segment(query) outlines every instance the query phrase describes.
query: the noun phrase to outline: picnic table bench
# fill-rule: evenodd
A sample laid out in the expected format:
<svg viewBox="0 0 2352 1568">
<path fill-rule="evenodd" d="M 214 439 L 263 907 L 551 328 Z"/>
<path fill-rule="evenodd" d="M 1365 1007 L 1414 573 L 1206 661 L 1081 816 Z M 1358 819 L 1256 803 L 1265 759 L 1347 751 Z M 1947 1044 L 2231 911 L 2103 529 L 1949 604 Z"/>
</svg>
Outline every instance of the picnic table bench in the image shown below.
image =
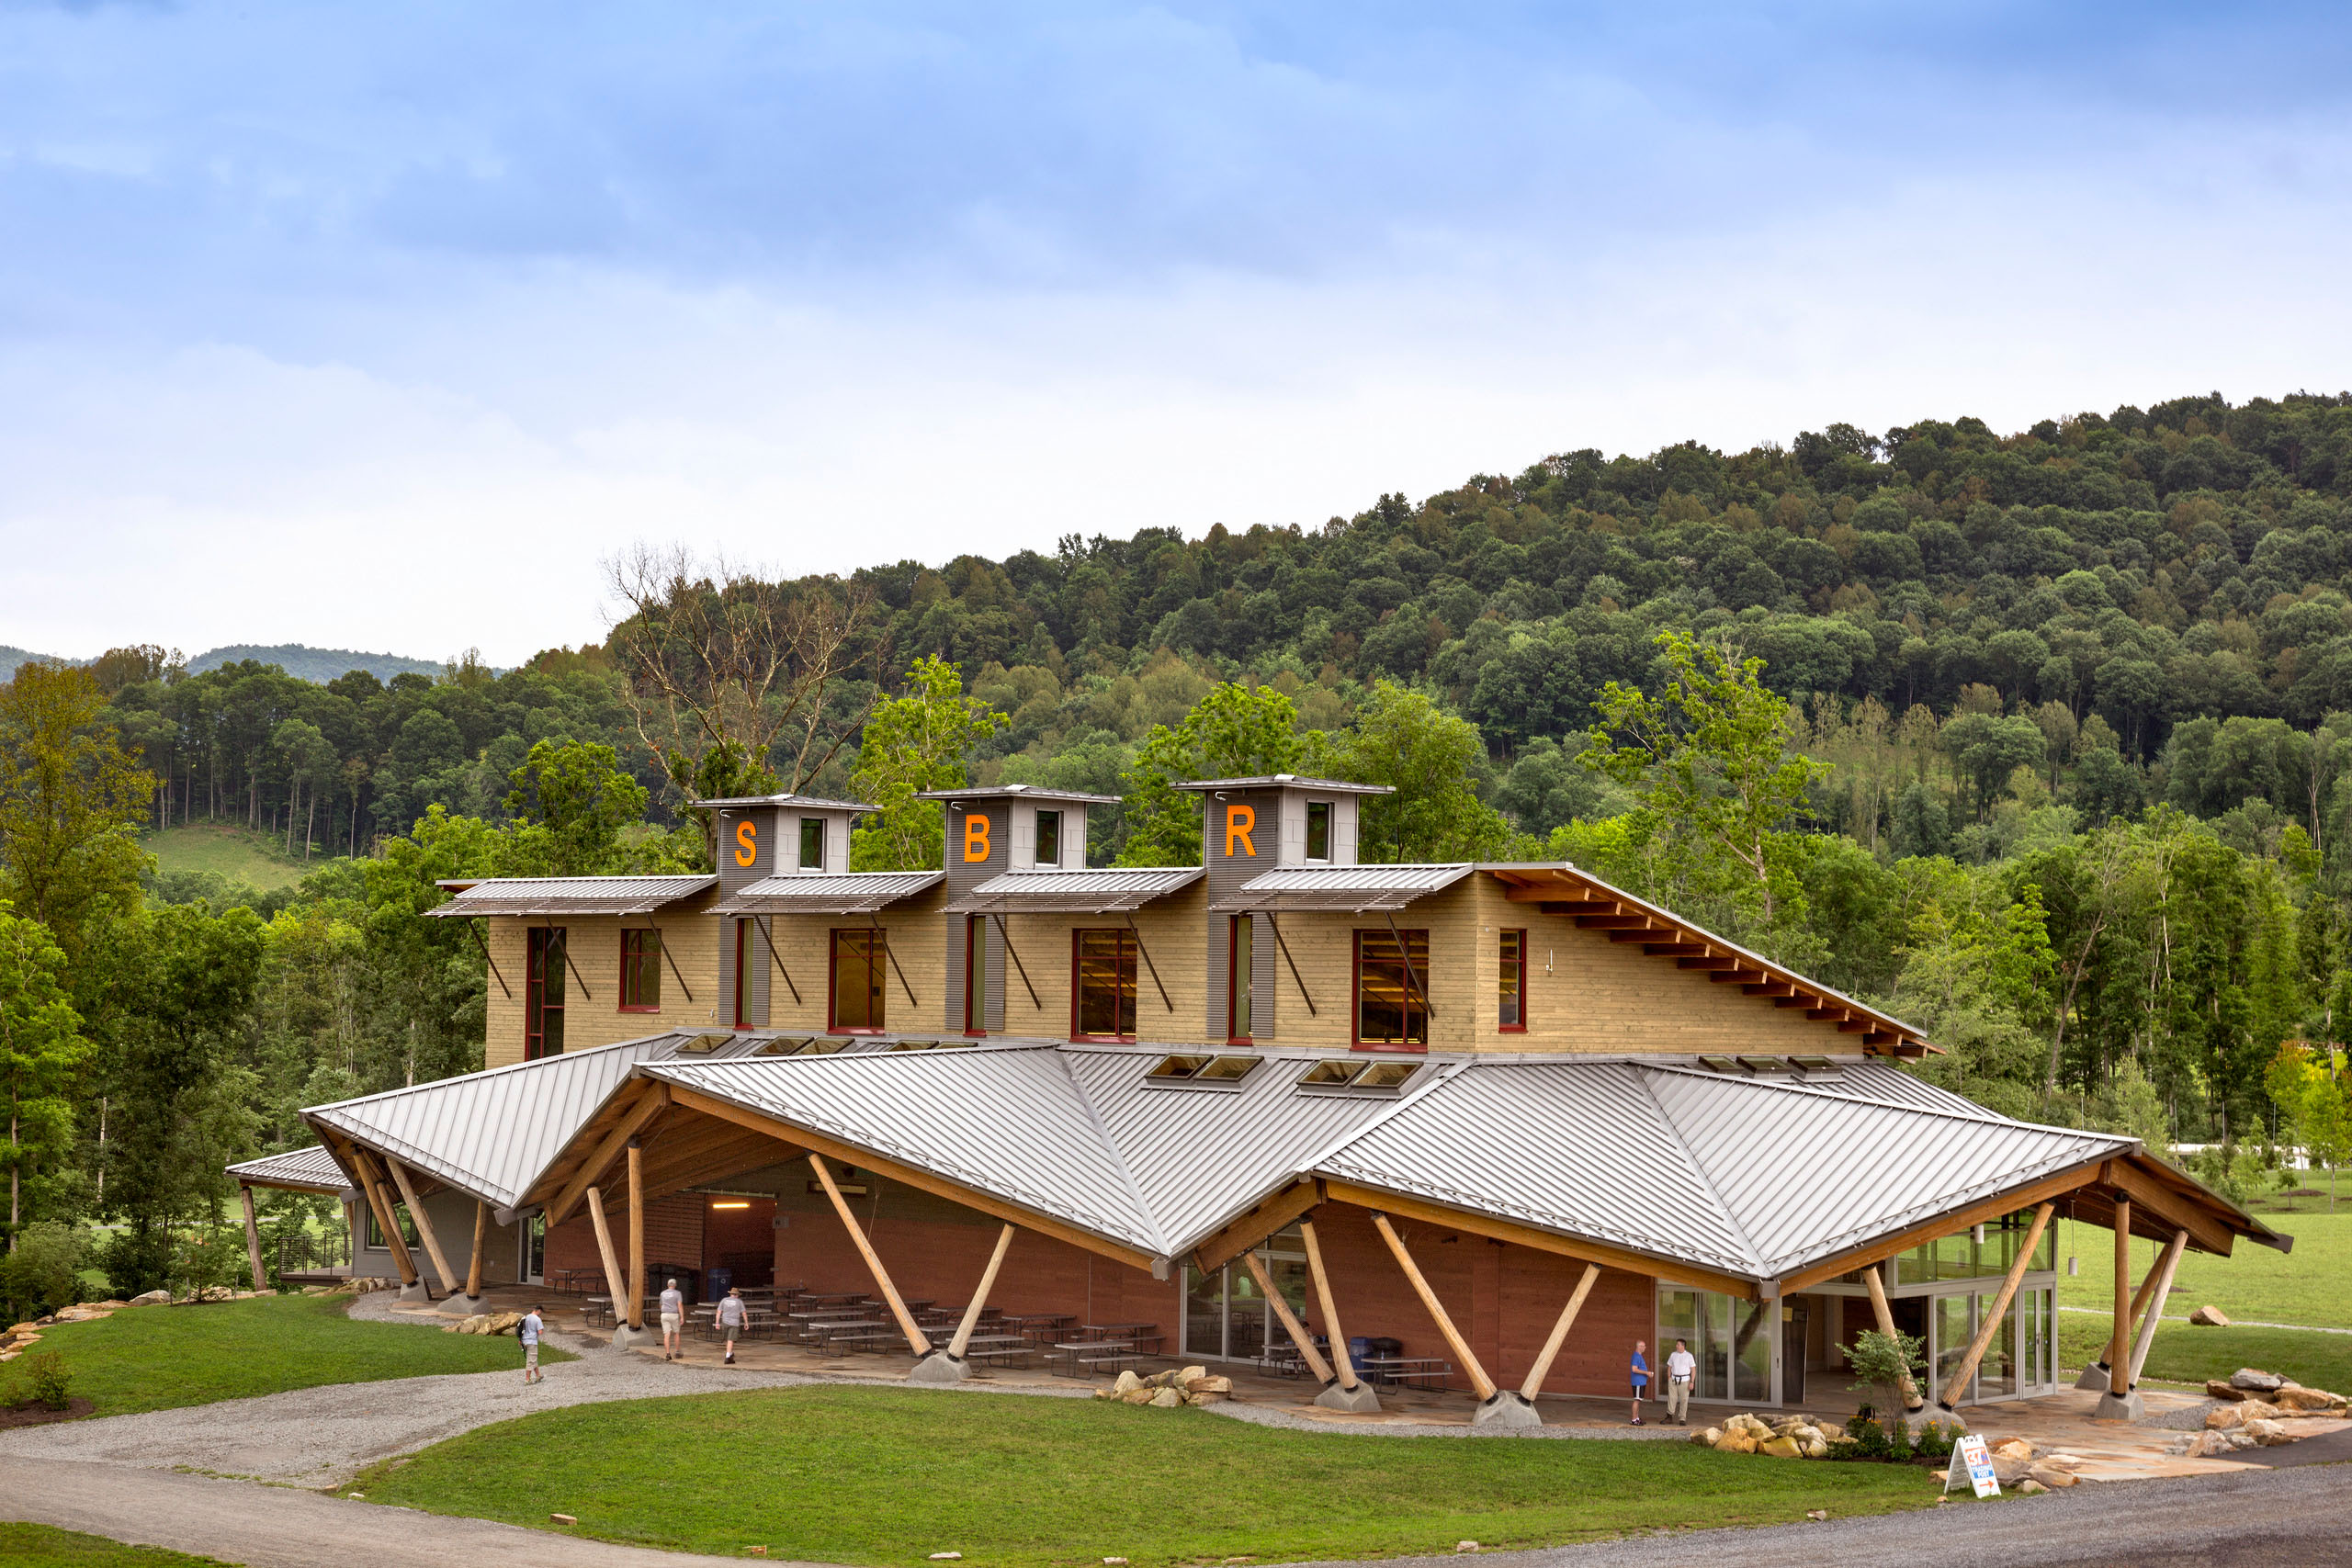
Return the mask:
<svg viewBox="0 0 2352 1568">
<path fill-rule="evenodd" d="M 1380 1385 L 1388 1386 L 1443 1388 L 1453 1370 L 1450 1362 L 1439 1358 L 1372 1357 L 1363 1359 L 1357 1364 L 1367 1380 Z"/>
</svg>

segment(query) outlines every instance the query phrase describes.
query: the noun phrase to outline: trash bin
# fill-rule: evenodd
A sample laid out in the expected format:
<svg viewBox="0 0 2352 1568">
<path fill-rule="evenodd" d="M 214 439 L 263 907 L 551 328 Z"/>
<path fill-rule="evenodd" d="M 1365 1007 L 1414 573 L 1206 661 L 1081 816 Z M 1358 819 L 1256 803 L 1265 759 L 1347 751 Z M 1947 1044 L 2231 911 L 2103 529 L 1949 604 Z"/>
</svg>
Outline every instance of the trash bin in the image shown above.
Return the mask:
<svg viewBox="0 0 2352 1568">
<path fill-rule="evenodd" d="M 703 1299 L 714 1301 L 724 1297 L 733 1285 L 733 1269 L 728 1267 L 713 1267 L 707 1269 L 704 1276 L 707 1292 Z"/>
</svg>

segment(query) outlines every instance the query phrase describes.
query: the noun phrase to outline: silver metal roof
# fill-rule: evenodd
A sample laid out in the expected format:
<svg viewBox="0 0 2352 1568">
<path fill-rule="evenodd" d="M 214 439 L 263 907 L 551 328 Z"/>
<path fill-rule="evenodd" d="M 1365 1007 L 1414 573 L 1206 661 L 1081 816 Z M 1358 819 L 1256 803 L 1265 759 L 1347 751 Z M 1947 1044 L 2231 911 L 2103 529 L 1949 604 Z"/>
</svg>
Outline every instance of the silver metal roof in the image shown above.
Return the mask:
<svg viewBox="0 0 2352 1568">
<path fill-rule="evenodd" d="M 759 796 L 697 799 L 687 803 L 690 807 L 719 808 L 767 806 L 871 813 L 876 812 L 881 808 L 874 804 L 838 800 L 788 793 Z"/>
<path fill-rule="evenodd" d="M 227 1167 L 227 1174 L 243 1184 L 309 1191 L 340 1191 L 354 1185 L 330 1150 L 316 1145 L 289 1151 Z"/>
<path fill-rule="evenodd" d="M 1090 805 L 1116 805 L 1121 803 L 1121 797 L 1023 784 L 1010 784 L 918 793 L 917 798 L 946 801 L 964 800 L 1024 799 Z"/>
<path fill-rule="evenodd" d="M 1329 867 L 1283 867 L 1265 872 L 1211 906 L 1212 913 L 1234 913 L 1260 910 L 1334 910 L 1359 912 L 1394 910 L 1459 880 L 1475 869 L 1469 863 L 1449 864 L 1365 864 Z"/>
<path fill-rule="evenodd" d="M 463 886 L 448 903 L 425 912 L 435 917 L 500 916 L 624 915 L 650 913 L 695 897 L 717 886 L 717 875 L 688 875 L 488 879 Z"/>
<path fill-rule="evenodd" d="M 1008 872 L 983 882 L 947 906 L 947 913 L 1033 912 L 1106 913 L 1128 911 L 1183 888 L 1205 874 L 1204 867 L 1116 868 Z"/>
<path fill-rule="evenodd" d="M 1396 793 L 1392 786 L 1368 784 L 1308 776 L 1281 773 L 1277 774 L 1180 782 L 1171 786 L 1181 790 L 1204 792 L 1225 789 L 1277 788 L 1299 788 L 1326 792 L 1374 795 Z"/>
<path fill-rule="evenodd" d="M 1158 1227 L 1057 1051 L 1047 1046 L 662 1063 L 643 1069 L 647 1076 L 701 1090 L 793 1126 L 818 1132 L 1157 1255 L 1168 1252 Z"/>
<path fill-rule="evenodd" d="M 865 914 L 923 891 L 944 880 L 944 872 L 935 871 L 779 874 L 749 884 L 714 906 L 714 912 L 722 915 L 749 914 Z"/>
</svg>

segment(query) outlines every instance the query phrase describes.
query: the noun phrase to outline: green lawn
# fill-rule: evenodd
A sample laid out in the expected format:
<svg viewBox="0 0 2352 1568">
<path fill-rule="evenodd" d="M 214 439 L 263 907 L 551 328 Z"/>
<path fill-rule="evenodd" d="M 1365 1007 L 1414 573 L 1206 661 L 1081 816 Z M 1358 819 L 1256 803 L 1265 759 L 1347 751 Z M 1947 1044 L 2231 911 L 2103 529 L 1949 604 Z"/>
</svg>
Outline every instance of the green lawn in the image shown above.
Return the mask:
<svg viewBox="0 0 2352 1568">
<path fill-rule="evenodd" d="M 2352 1330 L 2352 1293 L 2344 1287 L 2352 1277 L 2352 1203 L 2342 1213 L 2267 1212 L 2260 1217 L 2275 1230 L 2294 1236 L 2294 1249 L 2288 1255 L 2241 1239 L 2228 1259 L 2189 1251 L 2181 1261 L 2165 1312 L 2184 1319 L 2197 1306 L 2210 1303 L 2232 1318 Z M 2088 1225 L 2063 1224 L 2058 1246 L 2060 1305 L 2109 1310 L 2112 1301 L 2112 1234 Z M 2154 1242 L 2135 1238 L 2132 1247 L 2133 1284 L 2144 1278 L 2160 1248 Z M 2064 1260 L 2070 1251 L 2080 1258 L 2080 1276 L 2066 1277 Z"/>
<path fill-rule="evenodd" d="M 212 1558 L 192 1556 L 155 1547 L 128 1545 L 100 1537 L 63 1530 L 38 1524 L 0 1522 L 0 1562 L 14 1568 L 234 1568 Z"/>
<path fill-rule="evenodd" d="M 479 1429 L 369 1472 L 350 1486 L 370 1501 L 548 1529 L 550 1513 L 576 1515 L 579 1533 L 621 1542 L 739 1556 L 756 1544 L 784 1557 L 865 1564 L 918 1564 L 934 1551 L 962 1551 L 967 1568 L 1091 1564 L 1119 1555 L 1142 1567 L 1247 1557 L 1270 1562 L 1446 1552 L 1464 1538 L 1490 1546 L 1536 1547 L 1646 1529 L 1797 1522 L 1813 1507 L 1846 1517 L 1929 1505 L 1936 1487 L 1922 1469 L 1879 1464 L 1786 1461 L 1718 1454 L 1682 1443 L 1384 1438 L 1267 1429 L 1198 1410 L 1160 1410 L 1100 1402 L 858 1388 L 812 1387 L 594 1404 L 553 1411 Z"/>
<path fill-rule="evenodd" d="M 347 1298 L 278 1296 L 203 1305 L 129 1309 L 103 1320 L 51 1326 L 37 1349 L 59 1351 L 73 1376 L 72 1393 L 92 1398 L 99 1416 L 202 1404 L 314 1386 L 445 1373 L 521 1370 L 521 1352 L 514 1337 L 449 1335 L 410 1325 L 351 1321 L 343 1314 Z M 542 1363 L 573 1359 L 571 1354 L 542 1345 Z"/>
<path fill-rule="evenodd" d="M 2209 1378 L 2224 1378 L 2244 1366 L 2278 1372 L 2304 1384 L 2341 1392 L 2352 1388 L 2352 1336 L 2283 1329 L 2200 1327 L 2168 1322 L 2160 1328 L 2142 1371 L 2144 1379 L 2200 1384 Z M 2109 1320 L 2079 1313 L 2059 1315 L 2061 1364 L 2071 1369 L 2087 1364 L 2102 1355 L 2109 1335 Z"/>
<path fill-rule="evenodd" d="M 305 874 L 299 852 L 300 840 L 297 832 L 297 854 L 289 858 L 283 852 L 283 839 L 235 826 L 202 824 L 165 829 L 144 836 L 141 847 L 155 856 L 161 872 L 209 872 L 265 892 L 293 885 Z"/>
</svg>

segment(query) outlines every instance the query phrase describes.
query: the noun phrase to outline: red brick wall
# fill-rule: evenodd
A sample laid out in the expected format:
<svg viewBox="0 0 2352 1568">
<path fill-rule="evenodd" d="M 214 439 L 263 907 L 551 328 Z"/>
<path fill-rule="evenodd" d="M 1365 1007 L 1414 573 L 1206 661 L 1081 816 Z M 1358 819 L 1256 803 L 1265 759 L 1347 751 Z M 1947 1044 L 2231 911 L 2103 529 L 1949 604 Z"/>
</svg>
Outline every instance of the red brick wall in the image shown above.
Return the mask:
<svg viewBox="0 0 2352 1568">
<path fill-rule="evenodd" d="M 649 1264 L 666 1263 L 698 1269 L 704 1266 L 704 1199 L 700 1194 L 678 1193 L 653 1200 L 646 1205 L 645 1245 Z M 550 1271 L 562 1269 L 602 1269 L 603 1264 L 592 1222 L 584 1211 L 548 1232 L 545 1265 Z M 624 1269 L 628 1264 L 626 1209 L 608 1215 L 615 1248 Z"/>
</svg>

